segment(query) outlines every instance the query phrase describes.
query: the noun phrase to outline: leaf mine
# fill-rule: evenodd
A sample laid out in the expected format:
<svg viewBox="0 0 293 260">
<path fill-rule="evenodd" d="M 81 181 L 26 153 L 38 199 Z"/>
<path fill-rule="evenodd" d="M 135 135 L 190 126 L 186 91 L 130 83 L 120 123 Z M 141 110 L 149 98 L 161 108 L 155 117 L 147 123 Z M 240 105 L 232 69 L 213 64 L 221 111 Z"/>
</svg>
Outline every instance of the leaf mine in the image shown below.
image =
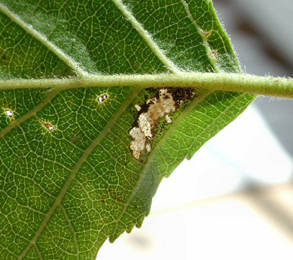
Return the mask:
<svg viewBox="0 0 293 260">
<path fill-rule="evenodd" d="M 132 140 L 130 144 L 130 148 L 135 159 L 139 159 L 142 153 L 147 152 L 147 153 L 151 152 L 151 143 L 155 136 L 156 131 L 155 131 L 159 121 L 164 117 L 164 124 L 171 124 L 172 122 L 171 114 L 175 113 L 177 111 L 181 104 L 192 99 L 195 95 L 195 89 L 189 88 L 163 88 L 158 90 L 157 96 L 147 100 L 143 105 L 135 104 L 134 106 L 139 113 L 134 127 L 129 131 Z"/>
</svg>

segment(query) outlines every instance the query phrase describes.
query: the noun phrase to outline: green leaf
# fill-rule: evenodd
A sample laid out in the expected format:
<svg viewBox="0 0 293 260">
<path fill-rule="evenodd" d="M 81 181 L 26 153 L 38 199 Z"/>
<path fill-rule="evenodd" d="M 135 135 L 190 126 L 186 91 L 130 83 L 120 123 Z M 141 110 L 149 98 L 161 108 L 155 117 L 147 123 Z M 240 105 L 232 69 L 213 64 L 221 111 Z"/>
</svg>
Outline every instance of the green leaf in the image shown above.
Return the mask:
<svg viewBox="0 0 293 260">
<path fill-rule="evenodd" d="M 177 75 L 196 72 L 240 72 L 240 67 L 228 37 L 219 22 L 210 0 L 149 0 L 141 1 L 127 0 L 97 1 L 59 0 L 0 0 L 0 168 L 0 259 L 95 259 L 99 248 L 108 237 L 112 242 L 124 231 L 130 232 L 133 226 L 140 226 L 150 209 L 151 200 L 162 178 L 168 176 L 185 157 L 189 158 L 209 139 L 239 115 L 254 98 L 251 96 L 237 93 L 208 91 L 204 89 L 167 87 L 151 89 L 146 78 L 150 75 Z M 131 85 L 117 86 L 114 79 L 117 74 L 126 79 L 138 76 L 141 82 L 140 87 Z M 92 78 L 91 86 L 82 83 Z M 106 76 L 109 80 L 105 83 L 100 76 Z M 75 81 L 74 85 L 66 84 L 70 81 Z"/>
</svg>

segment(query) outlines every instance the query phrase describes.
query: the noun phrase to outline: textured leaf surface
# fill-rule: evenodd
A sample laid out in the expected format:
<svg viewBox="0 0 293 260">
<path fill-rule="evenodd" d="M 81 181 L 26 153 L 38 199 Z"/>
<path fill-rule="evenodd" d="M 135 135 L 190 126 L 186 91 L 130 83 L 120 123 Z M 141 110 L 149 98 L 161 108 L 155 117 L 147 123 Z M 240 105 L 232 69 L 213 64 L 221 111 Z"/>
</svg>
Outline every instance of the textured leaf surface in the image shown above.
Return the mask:
<svg viewBox="0 0 293 260">
<path fill-rule="evenodd" d="M 71 89 L 54 88 L 44 89 L 39 88 L 9 89 L 0 92 L 0 259 L 95 259 L 98 249 L 108 237 L 112 242 L 122 233 L 142 224 L 143 218 L 148 214 L 152 198 L 162 178 L 168 176 L 185 157 L 189 158 L 210 138 L 240 114 L 252 100 L 251 96 L 233 93 L 200 91 L 194 89 L 181 90 L 174 88 L 165 90 L 173 101 L 173 110 L 164 113 L 154 124 L 151 130 L 152 138 L 144 138 L 145 146 L 136 159 L 130 146 L 133 138 L 130 134 L 131 129 L 139 126 L 138 117 L 149 109 L 148 100 L 159 101 L 160 89 L 130 87 L 112 87 L 110 83 L 107 87 L 82 87 Z M 191 72 L 239 72 L 240 68 L 228 38 L 218 21 L 211 0 L 147 0 L 143 1 L 125 0 L 102 1 L 52 0 L 0 0 L 0 84 L 6 80 L 41 79 L 44 83 L 48 79 L 87 77 L 94 75 L 143 75 L 147 74 Z"/>
</svg>

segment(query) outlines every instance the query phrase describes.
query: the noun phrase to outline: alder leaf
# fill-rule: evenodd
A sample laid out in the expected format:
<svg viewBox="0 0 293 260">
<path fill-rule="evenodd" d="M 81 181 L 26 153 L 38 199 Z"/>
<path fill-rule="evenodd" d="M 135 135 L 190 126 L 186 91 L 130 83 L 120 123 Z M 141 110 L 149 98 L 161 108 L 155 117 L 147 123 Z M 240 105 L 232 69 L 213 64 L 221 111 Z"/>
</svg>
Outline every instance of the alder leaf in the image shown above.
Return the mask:
<svg viewBox="0 0 293 260">
<path fill-rule="evenodd" d="M 108 237 L 112 242 L 124 231 L 130 232 L 134 226 L 141 226 L 143 219 L 149 212 L 152 198 L 162 178 L 169 176 L 184 158 L 189 158 L 209 139 L 239 115 L 254 98 L 249 95 L 225 92 L 215 92 L 194 88 L 180 88 L 173 86 L 158 88 L 149 87 L 147 79 L 149 75 L 163 75 L 167 80 L 169 75 L 197 72 L 240 72 L 240 67 L 228 37 L 219 22 L 211 0 L 122 0 L 103 1 L 57 0 L 0 0 L 0 241 L 0 259 L 95 259 L 99 248 Z M 123 79 L 139 78 L 141 86 L 119 85 L 116 81 L 116 75 Z"/>
</svg>

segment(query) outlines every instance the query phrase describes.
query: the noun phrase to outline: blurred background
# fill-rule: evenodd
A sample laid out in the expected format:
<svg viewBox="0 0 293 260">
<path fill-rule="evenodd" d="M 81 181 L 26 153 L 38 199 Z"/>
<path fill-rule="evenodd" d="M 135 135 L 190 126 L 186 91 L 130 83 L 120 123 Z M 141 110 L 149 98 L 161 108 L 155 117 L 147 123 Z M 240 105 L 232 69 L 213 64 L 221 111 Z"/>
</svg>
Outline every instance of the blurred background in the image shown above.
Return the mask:
<svg viewBox="0 0 293 260">
<path fill-rule="evenodd" d="M 189 161 L 184 161 L 168 179 L 164 179 L 153 201 L 151 213 L 146 219 L 141 229 L 134 228 L 131 234 L 124 234 L 113 244 L 106 242 L 99 252 L 98 260 L 119 258 L 121 260 L 148 259 L 178 259 L 182 260 L 201 259 L 272 259 L 293 260 L 293 254 L 293 119 L 293 100 L 283 100 L 274 98 L 258 97 L 256 101 L 237 119 L 210 141 Z M 258 75 L 287 76 L 293 77 L 293 0 L 214 0 L 214 4 L 238 54 L 245 72 Z"/>
</svg>

